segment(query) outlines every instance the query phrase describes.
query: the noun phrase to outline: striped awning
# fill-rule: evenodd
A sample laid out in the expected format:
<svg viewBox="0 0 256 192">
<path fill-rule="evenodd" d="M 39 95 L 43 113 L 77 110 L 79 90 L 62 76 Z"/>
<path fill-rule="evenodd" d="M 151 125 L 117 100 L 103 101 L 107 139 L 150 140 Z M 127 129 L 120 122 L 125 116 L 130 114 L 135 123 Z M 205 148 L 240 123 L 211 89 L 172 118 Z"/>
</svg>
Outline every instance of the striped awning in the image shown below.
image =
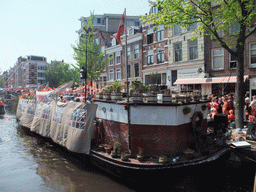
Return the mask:
<svg viewBox="0 0 256 192">
<path fill-rule="evenodd" d="M 228 83 L 236 83 L 237 81 L 237 77 L 235 76 L 229 76 L 227 77 L 219 77 L 203 78 L 199 78 L 183 79 L 177 79 L 174 84 L 178 85 L 183 84 L 211 84 Z M 248 76 L 246 76 L 245 75 L 244 80 L 248 78 Z"/>
</svg>

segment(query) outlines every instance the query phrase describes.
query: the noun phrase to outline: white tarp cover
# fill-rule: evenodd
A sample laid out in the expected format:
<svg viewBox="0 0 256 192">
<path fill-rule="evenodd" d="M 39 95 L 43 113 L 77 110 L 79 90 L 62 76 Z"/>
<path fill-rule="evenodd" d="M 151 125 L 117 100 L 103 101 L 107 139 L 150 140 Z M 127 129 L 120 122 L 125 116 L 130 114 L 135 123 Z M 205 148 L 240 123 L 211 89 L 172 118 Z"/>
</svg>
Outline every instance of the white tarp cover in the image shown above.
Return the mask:
<svg viewBox="0 0 256 192">
<path fill-rule="evenodd" d="M 93 125 L 96 113 L 97 105 L 95 104 L 87 104 L 80 102 L 73 102 L 65 103 L 52 101 L 52 103 L 34 102 L 35 105 L 33 109 L 33 118 L 31 117 L 32 115 L 27 113 L 22 113 L 23 109 L 29 112 L 32 107 L 32 101 L 27 101 L 23 99 L 21 106 L 18 112 L 21 111 L 21 120 L 26 127 L 30 128 L 30 130 L 35 132 L 45 137 L 50 137 L 53 141 L 62 146 L 73 152 L 88 154 L 90 153 L 91 144 L 91 140 L 94 133 Z"/>
<path fill-rule="evenodd" d="M 80 153 L 89 154 L 91 146 L 91 140 L 93 133 L 93 123 L 95 118 L 97 106 L 96 104 L 85 104 L 81 102 L 69 102 L 66 106 L 65 103 L 58 102 L 54 112 L 53 111 L 52 119 L 50 135 L 53 141 L 65 147 L 70 151 Z"/>
<path fill-rule="evenodd" d="M 38 132 L 40 125 L 40 121 L 43 108 L 43 104 L 45 104 L 41 102 L 37 102 L 36 108 L 33 121 L 32 121 L 30 129 L 33 133 L 34 132 L 39 133 L 39 130 Z"/>
<path fill-rule="evenodd" d="M 19 98 L 19 100 L 16 112 L 16 116 L 18 120 L 20 120 L 22 116 L 22 113 L 23 103 L 26 103 L 28 100 L 27 99 Z"/>
<path fill-rule="evenodd" d="M 34 99 L 30 99 L 30 100 L 27 101 L 29 102 L 24 102 L 22 106 L 22 110 L 23 112 L 20 120 L 20 124 L 25 127 L 28 128 L 30 128 L 33 120 L 34 119 L 34 115 L 36 108 L 36 101 Z M 25 107 L 24 103 L 28 103 L 27 104 Z"/>
<path fill-rule="evenodd" d="M 43 136 L 46 137 L 50 137 L 51 125 L 52 119 L 52 115 L 56 105 L 55 101 L 53 101 L 49 103 L 44 103 L 42 107 L 41 117 L 40 120 L 40 125 L 38 129 L 38 133 Z"/>
</svg>

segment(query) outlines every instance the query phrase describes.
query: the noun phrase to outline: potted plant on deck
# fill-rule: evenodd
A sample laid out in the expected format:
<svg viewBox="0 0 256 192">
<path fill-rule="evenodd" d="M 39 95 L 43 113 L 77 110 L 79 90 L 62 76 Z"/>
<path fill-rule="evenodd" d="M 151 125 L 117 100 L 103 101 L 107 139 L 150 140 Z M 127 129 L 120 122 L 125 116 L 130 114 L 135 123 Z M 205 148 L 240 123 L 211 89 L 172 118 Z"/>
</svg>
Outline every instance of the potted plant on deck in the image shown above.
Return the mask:
<svg viewBox="0 0 256 192">
<path fill-rule="evenodd" d="M 108 144 L 107 143 L 104 147 L 106 153 L 111 153 L 112 146 Z"/>
<path fill-rule="evenodd" d="M 143 93 L 146 91 L 147 87 L 148 86 L 144 85 L 138 81 L 134 81 L 136 82 L 133 82 L 132 89 L 131 94 L 132 92 L 131 96 L 134 103 L 142 103 L 143 101 Z"/>
<path fill-rule="evenodd" d="M 151 85 L 148 87 L 148 91 L 149 91 L 147 95 L 148 101 L 148 103 L 157 103 L 157 95 L 158 89 L 156 85 Z"/>
<path fill-rule="evenodd" d="M 122 99 L 122 95 L 121 91 L 122 87 L 120 83 L 117 81 L 116 81 L 112 83 L 112 88 L 113 92 L 111 94 L 111 100 L 115 101 L 120 100 Z"/>
<path fill-rule="evenodd" d="M 114 158 L 118 157 L 118 151 L 120 144 L 120 143 L 116 141 L 114 144 L 113 150 L 111 152 L 111 156 Z"/>
<path fill-rule="evenodd" d="M 113 92 L 113 88 L 112 85 L 106 85 L 103 89 L 103 99 L 107 100 L 111 100 L 111 93 Z"/>
</svg>

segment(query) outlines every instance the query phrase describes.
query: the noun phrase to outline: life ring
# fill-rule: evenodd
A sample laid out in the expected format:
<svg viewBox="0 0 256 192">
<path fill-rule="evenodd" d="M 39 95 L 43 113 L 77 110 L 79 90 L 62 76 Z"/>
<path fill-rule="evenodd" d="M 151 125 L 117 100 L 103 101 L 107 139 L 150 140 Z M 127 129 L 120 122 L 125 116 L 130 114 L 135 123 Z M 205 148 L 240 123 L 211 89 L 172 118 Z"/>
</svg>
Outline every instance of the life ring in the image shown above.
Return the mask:
<svg viewBox="0 0 256 192">
<path fill-rule="evenodd" d="M 192 128 L 198 131 L 201 131 L 202 127 L 203 119 L 203 113 L 199 111 L 198 111 L 194 113 L 191 118 Z M 196 120 L 199 118 L 199 121 Z"/>
</svg>

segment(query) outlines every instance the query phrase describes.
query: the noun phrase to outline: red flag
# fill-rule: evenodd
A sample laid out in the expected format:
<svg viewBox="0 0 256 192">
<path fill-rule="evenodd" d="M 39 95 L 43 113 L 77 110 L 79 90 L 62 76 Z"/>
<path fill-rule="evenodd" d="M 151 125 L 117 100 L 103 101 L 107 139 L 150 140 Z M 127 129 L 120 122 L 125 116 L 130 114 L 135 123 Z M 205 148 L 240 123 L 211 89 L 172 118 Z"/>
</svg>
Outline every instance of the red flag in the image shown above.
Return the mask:
<svg viewBox="0 0 256 192">
<path fill-rule="evenodd" d="M 123 35 L 125 31 L 126 27 L 125 28 L 125 23 L 126 9 L 123 14 L 118 28 L 117 32 L 115 36 L 116 39 L 119 43 L 121 46 L 121 38 L 120 40 L 121 35 Z"/>
</svg>

